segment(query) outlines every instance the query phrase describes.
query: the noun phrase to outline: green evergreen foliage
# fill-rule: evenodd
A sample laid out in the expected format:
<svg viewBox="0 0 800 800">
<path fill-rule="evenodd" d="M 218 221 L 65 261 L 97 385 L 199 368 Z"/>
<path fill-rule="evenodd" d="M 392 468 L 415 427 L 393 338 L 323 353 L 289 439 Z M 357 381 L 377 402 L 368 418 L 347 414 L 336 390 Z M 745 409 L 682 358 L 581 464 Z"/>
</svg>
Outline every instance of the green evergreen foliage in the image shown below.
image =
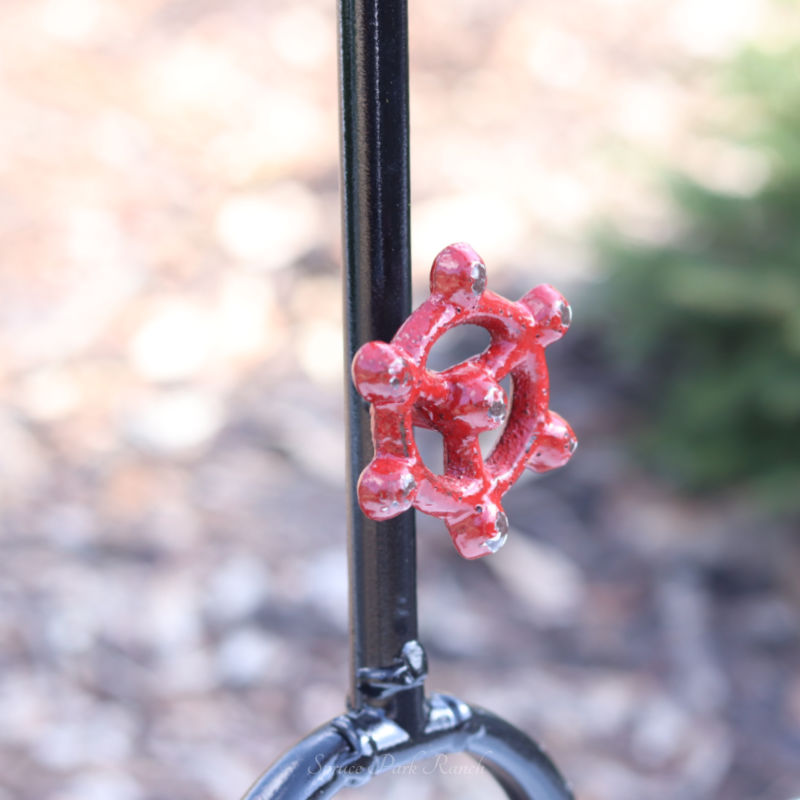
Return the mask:
<svg viewBox="0 0 800 800">
<path fill-rule="evenodd" d="M 770 505 L 800 511 L 800 51 L 799 47 L 777 55 L 754 51 L 744 53 L 727 76 L 735 98 L 753 123 L 747 143 L 762 150 L 772 168 L 764 186 L 751 196 L 738 197 L 710 191 L 684 176 L 673 179 L 671 193 L 686 222 L 680 235 L 667 245 L 651 246 L 632 243 L 615 234 L 602 237 L 600 252 L 610 271 L 606 301 L 616 359 L 630 371 L 646 401 L 648 420 L 638 444 L 646 459 L 689 490 L 706 490 L 734 487 L 760 494 Z"/>
</svg>

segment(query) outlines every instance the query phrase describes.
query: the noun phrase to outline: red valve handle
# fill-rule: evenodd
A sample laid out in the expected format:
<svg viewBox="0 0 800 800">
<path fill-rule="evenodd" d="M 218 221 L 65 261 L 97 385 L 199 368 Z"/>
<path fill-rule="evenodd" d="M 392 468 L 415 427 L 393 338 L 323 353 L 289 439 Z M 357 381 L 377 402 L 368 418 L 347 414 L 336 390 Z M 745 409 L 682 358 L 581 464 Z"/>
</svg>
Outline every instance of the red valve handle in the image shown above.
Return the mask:
<svg viewBox="0 0 800 800">
<path fill-rule="evenodd" d="M 499 501 L 526 467 L 540 473 L 566 464 L 578 443 L 568 423 L 548 408 L 549 384 L 544 348 L 567 332 L 572 312 L 561 294 L 547 284 L 538 286 L 514 303 L 486 289 L 486 267 L 477 253 L 466 243 L 456 243 L 442 250 L 433 262 L 430 281 L 431 296 L 407 318 L 390 343 L 375 341 L 363 345 L 353 358 L 352 375 L 359 393 L 370 403 L 375 456 L 361 474 L 358 485 L 359 504 L 366 516 L 377 521 L 392 518 L 413 506 L 422 512 L 444 519 L 459 554 L 471 560 L 499 550 L 507 537 L 508 521 Z M 491 343 L 482 353 L 439 373 L 425 367 L 432 345 L 449 329 L 467 323 L 482 326 L 490 333 Z M 413 426 L 437 430 L 442 435 L 444 448 L 444 474 L 438 476 L 425 466 L 414 439 Z M 478 435 L 508 421 L 490 456 L 483 458 Z M 509 373 L 512 379 L 512 406 L 499 382 Z"/>
</svg>

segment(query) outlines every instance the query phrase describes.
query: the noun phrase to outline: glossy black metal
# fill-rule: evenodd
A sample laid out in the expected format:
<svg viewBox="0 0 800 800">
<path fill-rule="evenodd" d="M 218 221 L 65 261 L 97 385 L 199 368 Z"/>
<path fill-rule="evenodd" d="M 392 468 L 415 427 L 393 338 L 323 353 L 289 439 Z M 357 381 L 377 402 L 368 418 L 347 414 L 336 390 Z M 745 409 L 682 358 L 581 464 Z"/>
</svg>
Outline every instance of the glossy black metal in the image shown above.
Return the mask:
<svg viewBox="0 0 800 800">
<path fill-rule="evenodd" d="M 347 375 L 353 355 L 363 343 L 377 339 L 389 341 L 410 312 L 408 85 L 407 9 L 405 0 L 340 0 L 340 58 L 342 183 L 345 274 L 344 279 L 346 332 L 345 355 Z M 390 669 L 406 643 L 417 638 L 415 523 L 412 510 L 388 522 L 375 522 L 363 516 L 357 504 L 356 485 L 360 472 L 373 456 L 368 407 L 347 379 L 350 606 L 352 680 L 349 703 L 356 710 L 365 704 L 380 705 L 411 731 L 424 723 L 423 690 L 416 684 L 387 696 L 364 690 L 363 676 L 370 670 Z"/>
<path fill-rule="evenodd" d="M 362 514 L 355 498 L 358 475 L 372 456 L 368 409 L 348 379 L 348 463 L 351 680 L 349 711 L 310 734 L 267 771 L 244 796 L 244 800 L 322 800 L 347 787 L 363 785 L 374 775 L 424 762 L 430 770 L 445 753 L 465 752 L 475 757 L 478 769 L 487 768 L 512 800 L 573 800 L 570 791 L 546 754 L 524 734 L 494 715 L 445 695 L 424 696 L 427 659 L 417 639 L 416 550 L 413 510 L 388 522 L 375 523 Z M 346 375 L 354 353 L 366 340 L 390 340 L 410 311 L 407 15 L 406 0 L 340 0 L 340 47 L 343 225 L 345 263 Z"/>
<path fill-rule="evenodd" d="M 423 729 L 414 736 L 388 717 L 382 710 L 368 708 L 339 717 L 308 736 L 251 787 L 242 800 L 320 800 L 331 797 L 343 788 L 361 786 L 374 776 L 386 772 L 430 774 L 436 770 L 447 771 L 446 755 L 466 751 L 476 760 L 475 771 L 486 770 L 499 782 L 511 800 L 573 800 L 570 790 L 546 754 L 528 737 L 491 713 L 468 705 L 447 695 L 434 695 L 429 700 Z"/>
</svg>

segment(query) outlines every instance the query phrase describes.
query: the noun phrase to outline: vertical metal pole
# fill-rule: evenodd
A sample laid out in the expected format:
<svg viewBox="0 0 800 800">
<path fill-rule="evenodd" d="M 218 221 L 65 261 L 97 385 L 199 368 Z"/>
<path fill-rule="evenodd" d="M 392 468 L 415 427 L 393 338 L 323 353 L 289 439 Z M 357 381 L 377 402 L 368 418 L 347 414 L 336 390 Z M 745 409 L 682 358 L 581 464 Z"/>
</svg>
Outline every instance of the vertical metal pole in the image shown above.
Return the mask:
<svg viewBox="0 0 800 800">
<path fill-rule="evenodd" d="M 357 505 L 356 484 L 360 472 L 372 456 L 368 408 L 351 384 L 348 367 L 358 347 L 371 340 L 389 341 L 410 311 L 408 96 L 407 0 L 339 0 L 340 88 L 343 217 L 345 338 L 347 405 L 350 606 L 352 677 L 349 704 L 356 709 L 375 701 L 363 695 L 358 686 L 358 673 L 361 668 L 380 668 L 392 664 L 406 642 L 417 637 L 415 524 L 412 510 L 388 522 L 373 522 L 364 516 Z M 420 729 L 424 714 L 423 688 L 407 689 L 381 704 L 394 719 L 411 731 Z"/>
</svg>

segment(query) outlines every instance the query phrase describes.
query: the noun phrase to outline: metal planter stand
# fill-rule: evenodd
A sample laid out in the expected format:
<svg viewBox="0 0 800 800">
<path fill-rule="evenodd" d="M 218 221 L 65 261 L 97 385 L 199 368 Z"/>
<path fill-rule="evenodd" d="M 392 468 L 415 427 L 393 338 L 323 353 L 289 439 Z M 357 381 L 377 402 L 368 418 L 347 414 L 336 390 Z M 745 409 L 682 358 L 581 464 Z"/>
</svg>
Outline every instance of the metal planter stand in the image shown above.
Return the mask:
<svg viewBox="0 0 800 800">
<path fill-rule="evenodd" d="M 378 523 L 361 514 L 356 495 L 357 477 L 372 455 L 368 406 L 348 379 L 348 477 L 351 675 L 348 711 L 310 734 L 267 771 L 244 796 L 244 800 L 298 800 L 327 798 L 346 787 L 364 785 L 372 776 L 445 753 L 466 752 L 482 763 L 513 800 L 571 800 L 572 793 L 546 754 L 524 734 L 493 714 L 443 694 L 425 697 L 426 656 L 417 638 L 415 511 Z M 407 5 L 405 0 L 339 0 L 343 215 L 345 272 L 346 370 L 359 346 L 374 339 L 389 341 L 410 311 L 408 93 Z"/>
</svg>

